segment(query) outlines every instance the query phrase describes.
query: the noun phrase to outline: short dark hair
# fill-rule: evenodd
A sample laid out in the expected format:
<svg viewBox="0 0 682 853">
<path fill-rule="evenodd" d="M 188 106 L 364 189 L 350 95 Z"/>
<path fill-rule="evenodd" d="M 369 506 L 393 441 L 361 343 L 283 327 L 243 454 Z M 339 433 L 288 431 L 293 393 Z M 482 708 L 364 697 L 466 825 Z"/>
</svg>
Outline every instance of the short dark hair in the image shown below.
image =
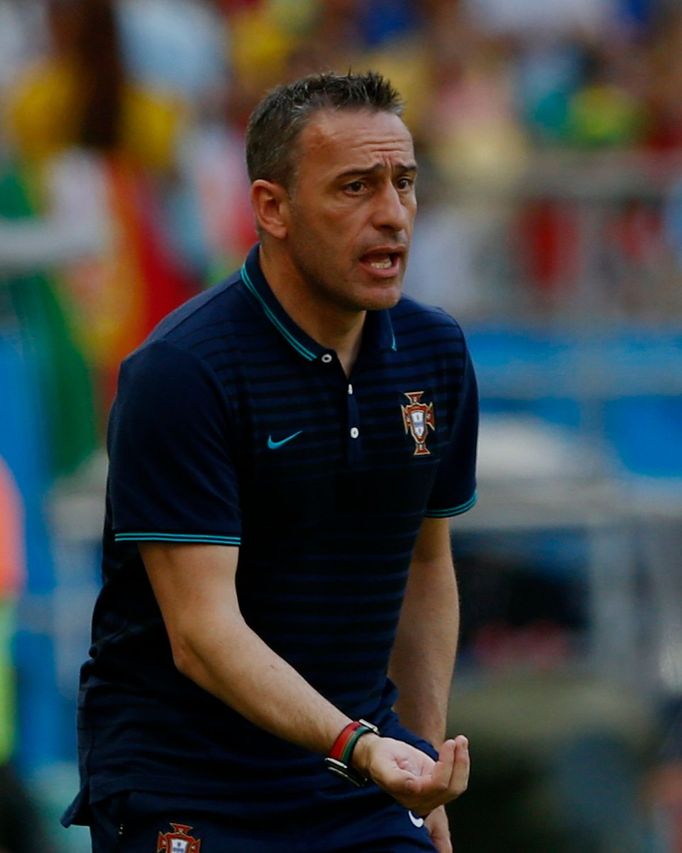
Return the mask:
<svg viewBox="0 0 682 853">
<path fill-rule="evenodd" d="M 364 109 L 389 112 L 402 117 L 403 103 L 397 90 L 380 73 L 369 71 L 361 74 L 349 73 L 345 75 L 326 73 L 313 74 L 277 87 L 266 94 L 251 114 L 246 133 L 246 156 L 248 173 L 251 181 L 262 179 L 289 186 L 295 174 L 294 151 L 297 139 L 314 112 L 325 109 Z"/>
</svg>

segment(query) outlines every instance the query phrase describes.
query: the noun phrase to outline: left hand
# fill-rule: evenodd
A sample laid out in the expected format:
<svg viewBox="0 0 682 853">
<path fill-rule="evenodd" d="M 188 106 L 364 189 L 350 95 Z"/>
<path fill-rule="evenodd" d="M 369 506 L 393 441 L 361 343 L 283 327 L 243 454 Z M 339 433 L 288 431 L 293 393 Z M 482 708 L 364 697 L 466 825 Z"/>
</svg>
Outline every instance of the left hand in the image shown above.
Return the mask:
<svg viewBox="0 0 682 853">
<path fill-rule="evenodd" d="M 425 819 L 425 824 L 430 834 L 432 842 L 439 853 L 453 853 L 453 849 L 451 839 L 448 819 L 444 806 L 440 806 L 430 813 Z"/>
<path fill-rule="evenodd" d="M 386 737 L 368 736 L 359 739 L 353 753 L 353 764 L 364 775 L 370 778 L 385 791 L 416 815 L 425 815 L 461 795 L 467 788 L 470 764 L 467 739 L 460 735 L 453 739 L 446 740 L 440 749 L 437 762 L 433 760 L 428 754 L 405 742 Z"/>
</svg>

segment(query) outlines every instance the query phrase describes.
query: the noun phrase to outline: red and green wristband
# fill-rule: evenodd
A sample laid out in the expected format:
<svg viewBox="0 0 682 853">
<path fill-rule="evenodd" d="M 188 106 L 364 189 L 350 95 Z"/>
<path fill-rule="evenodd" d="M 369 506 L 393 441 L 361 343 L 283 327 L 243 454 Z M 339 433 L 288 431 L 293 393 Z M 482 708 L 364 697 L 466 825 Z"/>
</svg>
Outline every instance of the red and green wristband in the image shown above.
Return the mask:
<svg viewBox="0 0 682 853">
<path fill-rule="evenodd" d="M 349 723 L 340 733 L 334 742 L 329 754 L 325 759 L 326 766 L 331 771 L 357 786 L 363 786 L 368 780 L 352 767 L 350 763 L 353 751 L 358 740 L 366 734 L 371 733 L 379 735 L 379 731 L 377 727 L 363 719 Z"/>
</svg>

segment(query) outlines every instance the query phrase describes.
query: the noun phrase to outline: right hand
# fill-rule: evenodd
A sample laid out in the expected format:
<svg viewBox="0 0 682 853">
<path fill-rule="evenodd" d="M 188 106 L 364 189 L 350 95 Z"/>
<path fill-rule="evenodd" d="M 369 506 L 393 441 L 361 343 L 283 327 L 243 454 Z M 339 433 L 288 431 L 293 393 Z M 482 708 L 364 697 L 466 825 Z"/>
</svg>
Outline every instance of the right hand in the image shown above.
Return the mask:
<svg viewBox="0 0 682 853">
<path fill-rule="evenodd" d="M 434 809 L 460 796 L 467 788 L 470 766 L 470 762 L 467 739 L 461 735 L 445 741 L 439 752 L 438 760 L 434 761 L 430 756 L 409 744 L 392 738 L 367 735 L 358 741 L 353 753 L 353 765 L 417 816 L 426 816 Z"/>
</svg>

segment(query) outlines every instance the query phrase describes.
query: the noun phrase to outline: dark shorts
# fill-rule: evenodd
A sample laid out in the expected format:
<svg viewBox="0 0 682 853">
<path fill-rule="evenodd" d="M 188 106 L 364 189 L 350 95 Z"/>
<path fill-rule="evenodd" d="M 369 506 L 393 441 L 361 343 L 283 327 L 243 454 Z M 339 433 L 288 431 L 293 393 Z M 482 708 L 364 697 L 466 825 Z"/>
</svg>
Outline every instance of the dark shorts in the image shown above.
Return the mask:
<svg viewBox="0 0 682 853">
<path fill-rule="evenodd" d="M 331 808 L 319 802 L 311 806 L 310 813 L 292 818 L 263 814 L 259 821 L 251 817 L 241 819 L 221 810 L 221 801 L 181 798 L 171 795 L 143 792 L 132 792 L 112 797 L 90 806 L 90 819 L 94 853 L 227 853 L 378 853 L 412 853 L 435 850 L 424 823 L 396 803 L 383 797 L 371 808 Z"/>
</svg>

